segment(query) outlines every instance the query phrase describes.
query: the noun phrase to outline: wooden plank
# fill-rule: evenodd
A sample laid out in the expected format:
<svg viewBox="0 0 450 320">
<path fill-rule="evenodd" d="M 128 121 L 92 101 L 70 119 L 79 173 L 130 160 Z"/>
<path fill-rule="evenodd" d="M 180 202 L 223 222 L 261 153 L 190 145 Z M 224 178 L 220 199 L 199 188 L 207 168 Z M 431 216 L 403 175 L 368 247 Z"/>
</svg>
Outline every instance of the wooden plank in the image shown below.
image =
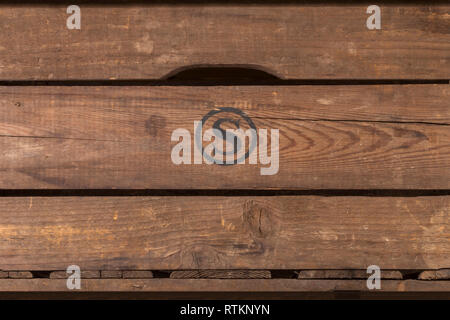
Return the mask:
<svg viewBox="0 0 450 320">
<path fill-rule="evenodd" d="M 109 279 L 116 278 L 122 278 L 123 274 L 124 273 L 120 270 L 102 270 L 101 273 L 101 278 Z"/>
<path fill-rule="evenodd" d="M 430 270 L 424 271 L 420 273 L 419 278 L 421 280 L 449 280 L 450 278 L 450 269 L 442 269 L 440 270 Z"/>
<path fill-rule="evenodd" d="M 82 270 L 80 276 L 84 279 L 95 279 L 100 278 L 100 271 L 92 270 Z M 50 279 L 67 279 L 71 273 L 69 274 L 65 271 L 54 271 L 50 273 Z"/>
<path fill-rule="evenodd" d="M 138 279 L 153 278 L 153 274 L 151 271 L 141 270 L 132 270 L 128 271 L 123 271 L 123 278 Z"/>
<path fill-rule="evenodd" d="M 271 279 L 271 272 L 266 270 L 188 270 L 190 271 L 185 270 L 183 271 L 174 271 L 170 273 L 170 278 L 177 279 L 203 279 L 201 278 L 210 279 Z"/>
<path fill-rule="evenodd" d="M 367 279 L 369 276 L 366 270 L 303 270 L 298 273 L 298 279 Z M 401 271 L 389 270 L 382 270 L 381 275 L 381 279 L 402 279 L 403 277 Z"/>
<path fill-rule="evenodd" d="M 81 30 L 68 30 L 66 6 L 53 4 L 11 5 L 5 4 L 0 9 L 0 80 L 135 79 L 158 79 L 169 75 L 173 72 L 194 65 L 232 65 L 249 66 L 266 71 L 284 79 L 448 79 L 450 74 L 450 7 L 446 5 L 381 5 L 382 25 L 381 30 L 367 30 L 367 5 L 343 6 L 275 5 L 166 5 L 134 4 L 128 6 L 113 4 L 107 6 L 92 4 L 81 5 L 82 18 Z"/>
<path fill-rule="evenodd" d="M 18 279 L 33 278 L 33 276 L 31 272 L 27 271 L 11 271 L 9 272 L 8 273 L 8 277 L 14 279 Z"/>
<path fill-rule="evenodd" d="M 73 264 L 80 266 L 81 270 L 138 270 L 245 269 L 269 270 L 274 269 L 365 269 L 370 265 L 378 265 L 383 270 L 413 269 L 418 270 L 449 268 L 450 262 L 450 196 L 416 197 L 332 197 L 306 196 L 240 197 L 195 197 L 1 197 L 0 203 L 0 270 L 62 270 Z"/>
<path fill-rule="evenodd" d="M 131 189 L 411 189 L 450 189 L 450 108 L 449 103 L 450 89 L 449 85 L 382 85 L 378 86 L 289 86 L 183 87 L 0 87 L 0 166 L 2 173 L 0 189 L 35 189 L 39 188 L 62 189 L 108 188 Z M 262 175 L 261 169 L 270 166 L 259 163 L 240 165 L 174 164 L 171 158 L 172 149 L 179 141 L 171 141 L 171 134 L 180 127 L 188 130 L 194 143 L 194 121 L 200 121 L 211 111 L 231 107 L 249 116 L 257 129 L 279 129 L 279 171 L 272 175 Z M 223 112 L 204 121 L 203 130 L 212 128 L 214 121 L 228 117 L 241 122 L 244 130 L 249 128 L 242 116 L 231 112 Z M 196 149 L 192 144 L 191 149 L 192 155 Z"/>
<path fill-rule="evenodd" d="M 380 292 L 450 292 L 450 281 L 391 280 L 382 280 L 380 290 L 368 290 L 365 280 L 308 280 L 286 279 L 229 279 L 225 280 L 215 279 L 81 279 L 81 290 L 68 290 L 65 279 L 0 279 L 0 292 L 121 292 L 237 292 L 333 292 L 358 291 L 375 293 Z"/>
</svg>

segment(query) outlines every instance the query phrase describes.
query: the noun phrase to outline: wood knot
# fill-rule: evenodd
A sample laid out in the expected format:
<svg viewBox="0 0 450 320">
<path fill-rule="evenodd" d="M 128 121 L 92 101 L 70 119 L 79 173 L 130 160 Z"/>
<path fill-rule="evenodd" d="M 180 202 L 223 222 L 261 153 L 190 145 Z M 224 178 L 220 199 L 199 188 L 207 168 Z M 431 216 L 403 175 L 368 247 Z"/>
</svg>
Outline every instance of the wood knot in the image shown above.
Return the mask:
<svg viewBox="0 0 450 320">
<path fill-rule="evenodd" d="M 148 119 L 146 120 L 145 124 L 146 130 L 151 136 L 156 137 L 161 129 L 165 128 L 166 124 L 166 120 L 164 117 L 157 115 L 153 115 Z"/>
<path fill-rule="evenodd" d="M 244 226 L 250 233 L 259 238 L 264 238 L 272 235 L 276 232 L 277 224 L 273 214 L 271 210 L 265 206 L 259 204 L 252 200 L 244 202 L 243 211 L 243 215 L 242 217 Z"/>
</svg>

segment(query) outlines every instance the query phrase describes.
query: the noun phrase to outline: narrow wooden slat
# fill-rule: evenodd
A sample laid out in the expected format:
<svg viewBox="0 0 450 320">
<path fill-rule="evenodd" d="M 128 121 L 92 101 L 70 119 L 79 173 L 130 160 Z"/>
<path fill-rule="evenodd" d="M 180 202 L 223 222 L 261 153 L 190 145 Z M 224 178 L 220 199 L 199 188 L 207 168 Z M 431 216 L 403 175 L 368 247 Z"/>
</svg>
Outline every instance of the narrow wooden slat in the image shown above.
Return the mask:
<svg viewBox="0 0 450 320">
<path fill-rule="evenodd" d="M 298 273 L 298 279 L 367 279 L 370 275 L 364 270 L 304 270 Z M 387 270 L 381 270 L 381 279 L 402 279 L 403 277 L 401 271 Z"/>
<path fill-rule="evenodd" d="M 430 270 L 424 271 L 420 273 L 419 278 L 421 280 L 450 280 L 450 269 L 444 269 L 440 270 Z"/>
<path fill-rule="evenodd" d="M 101 273 L 101 278 L 110 279 L 122 278 L 123 274 L 122 271 L 118 270 L 102 270 Z"/>
<path fill-rule="evenodd" d="M 450 189 L 450 183 L 450 87 L 446 85 L 383 85 L 379 86 L 318 86 L 150 87 L 0 87 L 0 189 L 33 189 L 40 188 L 61 189 L 108 188 L 131 189 L 335 189 Z M 270 165 L 252 164 L 226 166 L 202 164 L 176 165 L 171 160 L 172 148 L 179 142 L 170 140 L 174 129 L 183 128 L 190 132 L 192 144 L 194 140 L 194 121 L 200 121 L 210 112 L 225 107 L 237 108 L 251 118 L 257 129 L 279 129 L 280 133 L 279 171 L 275 174 L 262 176 L 261 169 Z M 211 128 L 213 121 L 220 119 L 218 114 L 204 123 L 204 131 Z M 238 114 L 228 114 L 245 124 Z"/>
<path fill-rule="evenodd" d="M 89 279 L 81 280 L 81 290 L 68 290 L 64 279 L 0 279 L 0 292 L 74 292 L 129 292 L 245 292 L 320 292 L 359 291 L 376 293 L 377 292 L 450 292 L 450 281 L 391 280 L 382 280 L 380 290 L 368 290 L 365 280 L 308 280 L 286 279 L 229 279 L 225 280 L 215 279 Z"/>
<path fill-rule="evenodd" d="M 84 279 L 96 279 L 100 278 L 100 271 L 90 270 L 82 270 L 80 276 Z M 54 271 L 50 273 L 50 279 L 67 279 L 69 276 L 69 274 L 65 271 Z"/>
<path fill-rule="evenodd" d="M 178 279 L 235 279 L 270 279 L 271 275 L 270 271 L 264 270 L 192 270 L 188 271 L 172 271 L 169 278 Z"/>
<path fill-rule="evenodd" d="M 0 270 L 64 270 L 70 265 L 78 265 L 83 270 L 136 270 L 247 269 L 267 270 L 276 269 L 365 269 L 370 265 L 377 265 L 383 270 L 413 269 L 418 270 L 449 268 L 450 262 L 450 196 L 422 197 L 351 197 L 275 196 L 270 197 L 4 197 L 0 199 Z"/>
<path fill-rule="evenodd" d="M 33 278 L 33 276 L 31 272 L 27 271 L 11 271 L 9 272 L 8 273 L 8 277 L 14 279 L 26 279 Z"/>
<path fill-rule="evenodd" d="M 153 278 L 153 274 L 151 271 L 141 270 L 131 270 L 129 271 L 123 271 L 123 275 L 122 273 L 123 278 L 128 279 L 126 278 L 133 279 L 140 279 Z"/>
<path fill-rule="evenodd" d="M 81 5 L 81 30 L 68 30 L 66 26 L 66 6 L 52 4 L 18 5 L 3 4 L 0 11 L 0 80 L 124 79 L 154 79 L 166 76 L 175 70 L 193 65 L 208 65 L 213 64 L 250 66 L 267 71 L 285 79 L 448 79 L 450 72 L 450 7 L 445 5 L 381 5 L 382 30 L 367 30 L 367 5 L 346 6 L 324 5 L 320 6 L 290 5 L 179 5 L 175 6 L 138 4 L 126 6 L 110 4 L 106 6 L 91 4 Z"/>
</svg>

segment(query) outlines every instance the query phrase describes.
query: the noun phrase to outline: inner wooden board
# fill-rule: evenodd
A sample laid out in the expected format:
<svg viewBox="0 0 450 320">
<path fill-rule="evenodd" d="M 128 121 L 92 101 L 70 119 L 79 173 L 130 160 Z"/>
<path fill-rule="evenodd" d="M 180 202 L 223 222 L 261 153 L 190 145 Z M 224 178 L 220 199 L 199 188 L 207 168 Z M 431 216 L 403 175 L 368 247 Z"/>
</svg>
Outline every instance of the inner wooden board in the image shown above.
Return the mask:
<svg viewBox="0 0 450 320">
<path fill-rule="evenodd" d="M 0 147 L 3 155 L 0 159 L 2 174 L 0 188 L 7 189 L 218 189 L 450 189 L 450 108 L 448 103 L 450 90 L 448 85 L 372 85 L 368 86 L 254 86 L 220 87 L 135 87 L 131 86 L 107 87 L 86 86 L 72 87 L 35 86 L 0 86 Z M 272 166 L 261 162 L 230 165 L 194 164 L 194 121 L 200 121 L 212 111 L 220 111 L 232 107 L 243 114 L 228 114 L 245 124 L 247 117 L 252 120 L 256 129 L 279 130 L 279 169 L 270 175 L 262 175 L 262 169 Z M 172 158 L 173 149 L 181 140 L 172 141 L 172 133 L 180 128 L 190 133 L 191 164 L 175 164 Z M 220 112 L 204 123 L 204 130 L 212 128 L 213 121 L 221 118 Z M 262 146 L 260 140 L 255 153 L 260 155 Z"/>
</svg>

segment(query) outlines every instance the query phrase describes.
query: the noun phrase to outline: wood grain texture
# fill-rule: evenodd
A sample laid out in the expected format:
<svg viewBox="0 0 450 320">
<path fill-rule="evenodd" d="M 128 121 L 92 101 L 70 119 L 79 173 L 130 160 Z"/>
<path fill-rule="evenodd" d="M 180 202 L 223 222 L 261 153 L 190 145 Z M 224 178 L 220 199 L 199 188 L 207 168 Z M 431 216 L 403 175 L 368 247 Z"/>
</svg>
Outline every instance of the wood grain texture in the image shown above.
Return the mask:
<svg viewBox="0 0 450 320">
<path fill-rule="evenodd" d="M 217 279 L 86 279 L 81 281 L 81 289 L 72 292 L 176 292 L 326 292 L 357 291 L 368 292 L 366 280 L 308 280 L 286 279 L 229 279 L 225 280 Z M 0 292 L 68 292 L 66 280 L 62 279 L 0 279 Z M 375 292 L 450 292 L 450 281 L 391 280 L 383 280 L 381 289 Z"/>
<path fill-rule="evenodd" d="M 86 188 L 153 189 L 439 189 L 450 189 L 450 89 L 448 85 L 381 85 L 377 86 L 325 86 L 143 87 L 0 87 L 0 167 L 2 171 L 0 188 L 7 189 L 82 189 Z M 209 112 L 225 107 L 238 108 L 250 117 L 258 129 L 280 129 L 279 171 L 276 175 L 262 176 L 260 169 L 269 165 L 254 164 L 225 166 L 204 164 L 176 165 L 171 160 L 172 148 L 179 142 L 171 140 L 172 132 L 178 128 L 186 128 L 194 138 L 194 121 L 199 121 Z M 204 124 L 204 130 L 211 128 L 213 119 Z"/>
<path fill-rule="evenodd" d="M 13 5 L 3 4 L 0 9 L 0 80 L 132 79 L 159 79 L 177 70 L 196 65 L 230 65 L 249 66 L 266 71 L 285 79 L 448 79 L 450 75 L 450 6 L 404 5 L 381 6 L 382 30 L 368 30 L 366 26 L 366 5 L 349 6 L 255 5 L 182 5 L 174 6 L 137 4 L 128 6 L 81 4 L 82 15 L 81 30 L 68 30 L 66 26 L 66 5 Z"/>
<path fill-rule="evenodd" d="M 81 274 L 80 275 L 82 279 L 95 279 L 100 278 L 100 271 L 94 270 L 81 270 Z M 54 271 L 49 274 L 50 279 L 66 279 L 73 273 L 68 273 L 65 271 Z"/>
<path fill-rule="evenodd" d="M 174 271 L 170 273 L 170 278 L 177 279 L 234 279 L 271 279 L 271 272 L 266 270 L 188 270 L 190 271 L 185 270 L 183 271 Z"/>
<path fill-rule="evenodd" d="M 123 271 L 122 277 L 126 279 L 140 279 L 153 278 L 153 274 L 151 271 L 143 270 L 129 270 L 127 271 Z"/>
<path fill-rule="evenodd" d="M 77 264 L 83 270 L 133 270 L 250 269 L 264 270 L 279 269 L 365 269 L 374 263 L 384 270 L 414 269 L 419 270 L 448 268 L 450 264 L 450 196 L 422 197 L 355 197 L 279 196 L 273 197 L 35 197 L 31 198 L 13 197 L 0 197 L 0 270 L 64 270 L 68 265 Z"/>
<path fill-rule="evenodd" d="M 298 279 L 366 279 L 371 275 L 365 270 L 303 270 L 298 273 Z M 402 279 L 403 277 L 401 271 L 389 270 L 381 270 L 381 279 Z"/>
<path fill-rule="evenodd" d="M 29 279 L 33 278 L 33 276 L 31 272 L 27 271 L 11 271 L 9 272 L 8 273 L 8 277 L 12 279 Z"/>
<path fill-rule="evenodd" d="M 101 278 L 109 279 L 122 278 L 123 274 L 124 273 L 120 270 L 102 270 L 101 273 Z"/>
<path fill-rule="evenodd" d="M 443 269 L 439 270 L 430 270 L 424 271 L 420 273 L 419 278 L 421 280 L 450 280 L 450 269 Z"/>
</svg>

